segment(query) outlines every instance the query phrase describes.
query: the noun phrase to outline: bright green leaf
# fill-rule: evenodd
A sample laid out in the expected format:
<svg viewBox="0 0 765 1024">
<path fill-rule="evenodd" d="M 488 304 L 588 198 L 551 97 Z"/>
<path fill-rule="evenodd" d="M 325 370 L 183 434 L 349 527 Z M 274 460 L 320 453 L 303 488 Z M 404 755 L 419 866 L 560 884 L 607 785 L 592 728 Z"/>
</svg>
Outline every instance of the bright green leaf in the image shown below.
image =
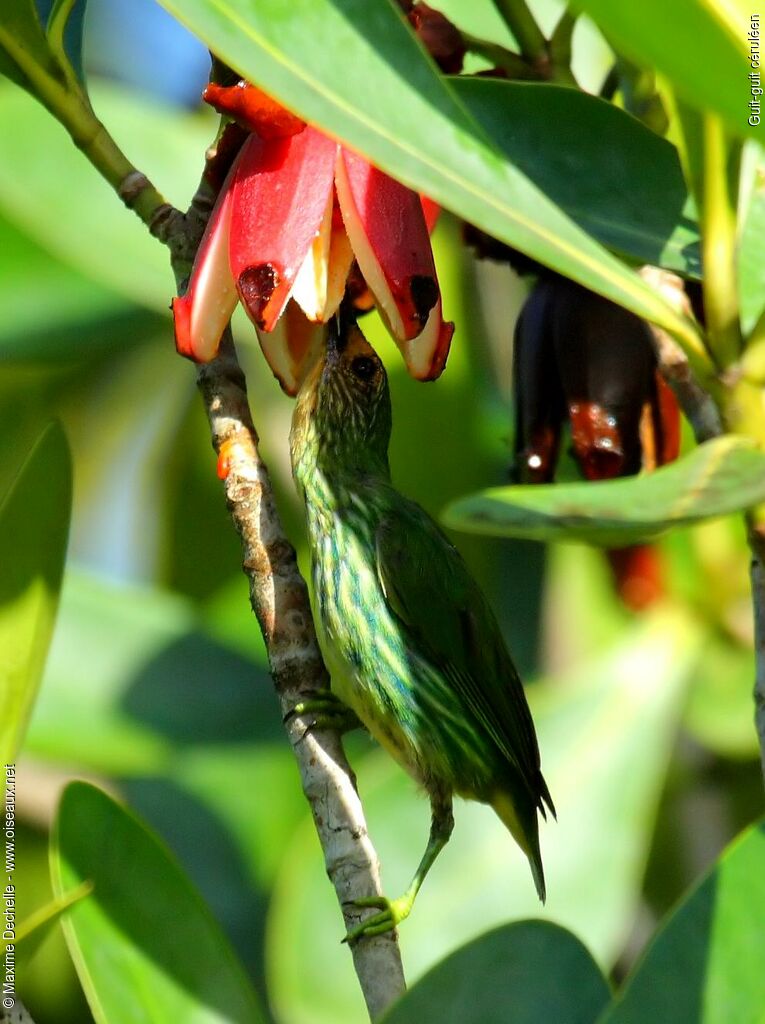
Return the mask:
<svg viewBox="0 0 765 1024">
<path fill-rule="evenodd" d="M 761 1023 L 765 1004 L 765 981 L 761 953 L 762 922 L 765 917 L 765 825 L 761 823 L 735 839 L 697 888 L 691 891 L 666 921 L 609 1011 L 601 1019 L 599 1024 L 688 1024 L 693 1021 L 705 1024 Z"/>
<path fill-rule="evenodd" d="M 419 1024 L 436 1019 L 440 1024 L 534 1024 L 545 1021 L 560 1024 L 592 1024 L 611 1000 L 609 986 L 587 950 L 570 932 L 548 922 L 526 921 L 502 927 L 487 933 L 453 953 L 430 971 L 398 1001 L 384 1019 L 384 1024 Z"/>
<path fill-rule="evenodd" d="M 765 151 L 760 147 L 750 143 L 745 158 L 747 162 L 753 164 L 751 189 L 740 230 L 740 238 L 738 250 L 738 271 L 742 329 L 745 335 L 751 331 L 765 307 Z"/>
<path fill-rule="evenodd" d="M 66 551 L 71 503 L 72 473 L 69 449 L 61 426 L 55 423 L 46 429 L 29 455 L 13 485 L 0 506 L 0 757 L 3 763 L 12 762 L 20 746 L 36 695 L 46 658 L 55 619 Z"/>
<path fill-rule="evenodd" d="M 0 72 L 10 78 L 25 89 L 33 90 L 25 70 L 30 64 L 37 66 L 47 74 L 54 76 L 59 74 L 52 57 L 45 38 L 35 5 L 34 0 L 6 0 L 0 12 Z"/>
<path fill-rule="evenodd" d="M 108 185 L 75 148 L 66 132 L 35 100 L 18 90 L 0 87 L 0 134 L 3 138 L 3 158 L 0 162 L 0 207 L 6 217 L 64 262 L 123 296 L 166 315 L 175 288 L 166 248 L 153 239 L 136 216 L 125 208 Z M 211 117 L 196 113 L 185 113 L 116 87 L 91 89 L 95 110 L 124 149 L 173 204 L 186 207 L 197 186 L 206 148 L 215 132 Z"/>
<path fill-rule="evenodd" d="M 492 926 L 529 917 L 543 917 L 574 931 L 602 966 L 611 967 L 632 928 L 658 803 L 675 734 L 683 691 L 688 682 L 699 638 L 694 626 L 681 617 L 661 613 L 646 619 L 597 660 L 584 663 L 568 676 L 528 688 L 537 727 L 544 771 L 558 811 L 558 821 L 542 825 L 541 842 L 549 895 L 543 908 L 537 899 L 526 860 L 490 808 L 473 802 L 456 802 L 454 835 L 429 874 L 412 913 L 399 932 L 406 975 L 411 984 L 448 954 Z M 362 1019 L 363 1007 L 347 950 L 338 943 L 344 926 L 307 816 L 283 862 L 270 907 L 267 958 L 269 989 L 277 1015 L 291 1024 L 338 1024 Z M 387 755 L 379 753 L 356 766 L 370 832 L 381 860 L 386 893 L 395 897 L 406 887 L 426 841 L 429 819 L 427 800 Z"/>
<path fill-rule="evenodd" d="M 51 871 L 54 890 L 59 896 L 87 880 L 93 881 L 93 894 L 73 908 L 62 922 L 69 948 L 97 1024 L 143 1024 L 147 1021 L 193 1021 L 197 1024 L 258 1024 L 263 1018 L 254 993 L 220 929 L 189 880 L 157 839 L 130 813 L 97 788 L 78 781 L 64 791 L 52 839 Z"/>
<path fill-rule="evenodd" d="M 559 86 L 470 78 L 453 78 L 449 83 L 508 160 L 585 230 L 603 244 L 636 261 L 658 265 L 698 278 L 700 272 L 698 231 L 675 148 L 616 106 L 574 89 Z"/>
<path fill-rule="evenodd" d="M 491 144 L 443 77 L 439 75 L 390 0 L 323 0 L 287 5 L 278 0 L 183 0 L 163 0 L 165 6 L 197 33 L 210 48 L 233 67 L 293 109 L 369 157 L 384 170 L 507 243 L 679 335 L 703 359 L 695 327 L 669 307 L 639 278 L 576 226 Z"/>
<path fill-rule="evenodd" d="M 636 62 L 666 75 L 677 87 L 679 92 L 691 105 L 716 111 L 726 119 L 731 130 L 740 135 L 756 133 L 759 129 L 748 124 L 749 78 L 748 44 L 749 14 L 756 11 L 736 2 L 706 2 L 702 0 L 645 0 L 639 3 L 614 3 L 610 0 L 579 0 L 577 6 L 591 16 L 613 45 Z"/>
<path fill-rule="evenodd" d="M 765 457 L 750 440 L 728 435 L 702 444 L 687 455 L 652 473 L 618 480 L 494 488 L 459 500 L 448 506 L 441 517 L 447 526 L 468 532 L 500 536 L 511 536 L 548 541 L 575 540 L 611 547 L 635 543 L 672 528 L 747 509 L 765 500 Z"/>
</svg>

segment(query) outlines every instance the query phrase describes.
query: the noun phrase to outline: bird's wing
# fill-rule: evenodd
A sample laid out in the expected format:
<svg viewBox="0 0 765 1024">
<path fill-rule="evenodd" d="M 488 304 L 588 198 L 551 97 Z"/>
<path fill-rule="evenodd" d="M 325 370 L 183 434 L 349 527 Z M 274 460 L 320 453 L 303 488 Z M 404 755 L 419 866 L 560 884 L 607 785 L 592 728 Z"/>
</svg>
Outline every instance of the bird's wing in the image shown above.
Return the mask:
<svg viewBox="0 0 765 1024">
<path fill-rule="evenodd" d="M 522 686 L 493 613 L 456 549 L 420 507 L 408 502 L 380 521 L 376 534 L 377 572 L 388 606 L 410 634 L 413 645 L 448 679 L 458 696 L 525 781 L 536 803 L 548 795 L 539 770 L 539 754 L 534 728 Z"/>
</svg>

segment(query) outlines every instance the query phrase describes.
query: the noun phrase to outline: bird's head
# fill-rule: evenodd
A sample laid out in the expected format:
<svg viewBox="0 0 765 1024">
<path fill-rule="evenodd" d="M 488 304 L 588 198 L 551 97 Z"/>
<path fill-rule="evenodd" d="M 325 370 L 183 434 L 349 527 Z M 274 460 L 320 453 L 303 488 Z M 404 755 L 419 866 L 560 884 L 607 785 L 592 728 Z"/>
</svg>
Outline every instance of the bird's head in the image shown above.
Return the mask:
<svg viewBox="0 0 765 1024">
<path fill-rule="evenodd" d="M 391 405 L 386 371 L 380 359 L 355 322 L 341 313 L 329 325 L 326 349 L 309 374 L 299 393 L 292 423 L 291 440 L 294 463 L 307 448 L 318 462 L 329 463 L 337 468 L 359 471 L 382 469 L 387 473 L 387 454 L 391 430 Z"/>
</svg>

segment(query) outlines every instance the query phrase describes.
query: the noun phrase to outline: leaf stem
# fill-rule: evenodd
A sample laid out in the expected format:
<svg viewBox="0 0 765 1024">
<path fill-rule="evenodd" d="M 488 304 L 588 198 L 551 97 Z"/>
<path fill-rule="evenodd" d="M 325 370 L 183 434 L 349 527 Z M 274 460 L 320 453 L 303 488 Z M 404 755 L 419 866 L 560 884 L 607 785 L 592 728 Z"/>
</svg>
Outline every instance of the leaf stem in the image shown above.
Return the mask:
<svg viewBox="0 0 765 1024">
<path fill-rule="evenodd" d="M 710 350 L 720 368 L 724 369 L 735 363 L 740 356 L 742 344 L 739 322 L 736 258 L 737 225 L 736 216 L 738 174 L 740 159 L 740 145 L 729 138 L 721 121 L 715 114 L 705 114 L 703 120 L 703 143 L 704 165 L 702 192 L 702 250 L 704 302 Z"/>
<path fill-rule="evenodd" d="M 494 0 L 495 6 L 518 44 L 522 56 L 533 66 L 543 67 L 549 61 L 546 40 L 532 13 L 524 0 Z"/>
<path fill-rule="evenodd" d="M 542 77 L 526 61 L 522 56 L 507 48 L 461 31 L 463 41 L 468 51 L 483 57 L 497 67 L 505 71 L 512 80 L 519 80 L 538 79 Z"/>
</svg>

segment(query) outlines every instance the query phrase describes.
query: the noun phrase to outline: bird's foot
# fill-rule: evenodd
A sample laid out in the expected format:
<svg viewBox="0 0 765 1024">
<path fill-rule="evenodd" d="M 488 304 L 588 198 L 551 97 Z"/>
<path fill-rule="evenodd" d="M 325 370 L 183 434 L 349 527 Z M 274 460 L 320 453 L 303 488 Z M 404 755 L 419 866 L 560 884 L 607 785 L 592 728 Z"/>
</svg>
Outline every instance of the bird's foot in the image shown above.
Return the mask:
<svg viewBox="0 0 765 1024">
<path fill-rule="evenodd" d="M 356 927 L 349 930 L 342 942 L 351 943 L 364 936 L 374 936 L 393 930 L 410 915 L 416 893 L 408 892 L 393 901 L 383 897 L 368 897 L 354 900 L 354 905 L 360 908 L 378 908 L 381 912 L 367 918 Z"/>
<path fill-rule="evenodd" d="M 364 728 L 363 724 L 352 709 L 345 704 L 329 689 L 316 690 L 316 695 L 305 701 L 297 703 L 284 719 L 285 724 L 295 717 L 310 718 L 306 728 L 312 729 L 331 728 L 343 733 L 359 728 Z"/>
</svg>

